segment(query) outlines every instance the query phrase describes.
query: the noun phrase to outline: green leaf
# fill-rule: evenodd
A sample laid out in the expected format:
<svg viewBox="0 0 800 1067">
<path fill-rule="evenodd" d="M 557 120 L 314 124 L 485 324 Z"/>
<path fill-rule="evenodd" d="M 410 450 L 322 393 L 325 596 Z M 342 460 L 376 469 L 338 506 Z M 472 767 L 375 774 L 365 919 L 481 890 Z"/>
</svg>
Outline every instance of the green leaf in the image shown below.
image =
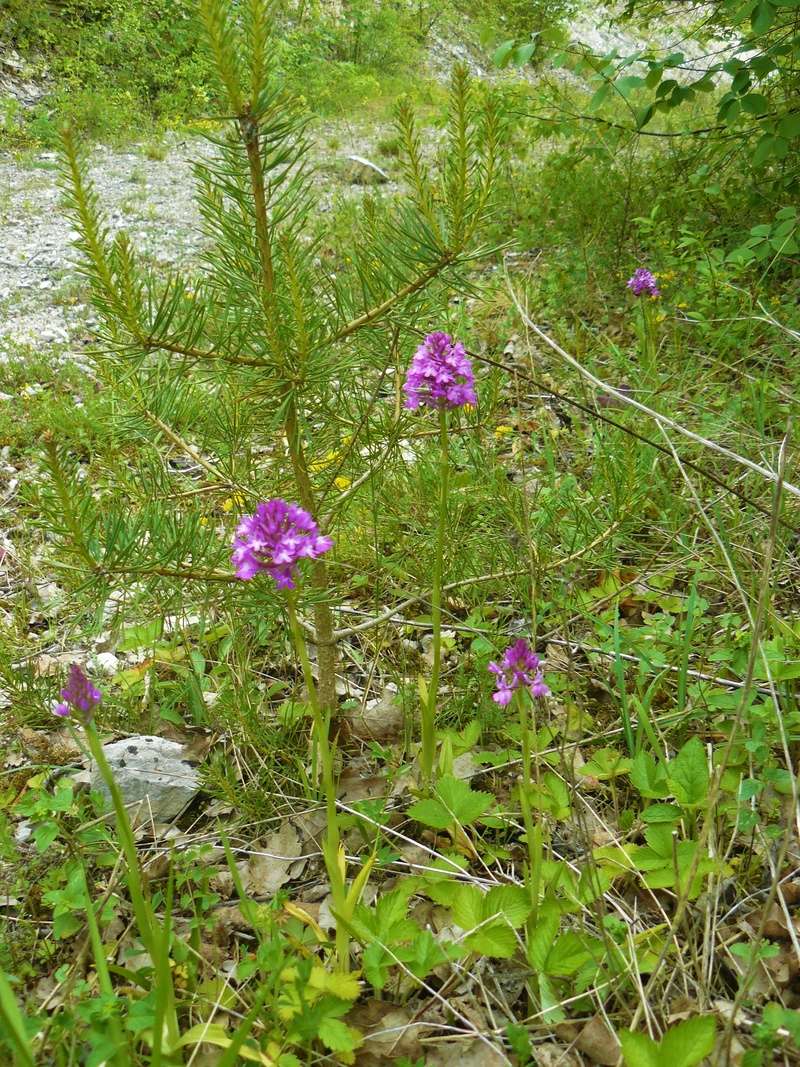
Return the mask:
<svg viewBox="0 0 800 1067">
<path fill-rule="evenodd" d="M 464 939 L 464 944 L 472 951 L 491 958 L 510 959 L 515 955 L 518 946 L 516 934 L 509 926 L 498 922 L 485 925 Z"/>
<path fill-rule="evenodd" d="M 630 773 L 630 779 L 631 783 L 643 797 L 650 799 L 660 799 L 669 795 L 666 770 L 661 762 L 657 762 L 651 753 L 641 750 L 634 758 Z"/>
<path fill-rule="evenodd" d="M 636 111 L 636 124 L 638 129 L 644 128 L 651 120 L 655 112 L 655 108 L 653 104 L 649 104 Z"/>
<path fill-rule="evenodd" d="M 501 68 L 507 66 L 515 47 L 516 43 L 513 38 L 502 43 L 495 51 L 492 57 L 492 61 L 494 65 Z"/>
<path fill-rule="evenodd" d="M 552 815 L 554 819 L 561 820 L 568 818 L 571 812 L 570 794 L 566 782 L 554 772 L 549 771 L 544 774 L 541 784 L 532 786 L 530 792 L 530 802 L 534 809 Z"/>
<path fill-rule="evenodd" d="M 632 766 L 632 761 L 618 750 L 609 748 L 601 748 L 596 751 L 580 770 L 581 775 L 589 776 L 602 780 L 611 779 L 629 772 Z"/>
<path fill-rule="evenodd" d="M 675 804 L 653 804 L 641 813 L 641 820 L 647 824 L 664 823 L 676 823 L 681 817 L 681 810 Z"/>
<path fill-rule="evenodd" d="M 483 915 L 487 918 L 495 914 L 501 915 L 508 924 L 515 928 L 521 927 L 530 913 L 531 909 L 530 895 L 525 889 L 519 886 L 506 885 L 494 887 L 488 891 L 483 899 Z"/>
<path fill-rule="evenodd" d="M 589 102 L 588 109 L 591 111 L 598 109 L 608 96 L 611 90 L 611 85 L 606 82 L 595 92 Z"/>
<path fill-rule="evenodd" d="M 384 988 L 389 978 L 390 970 L 395 961 L 385 948 L 376 941 L 371 941 L 364 950 L 362 957 L 362 963 L 364 975 L 373 987 L 379 991 Z"/>
<path fill-rule="evenodd" d="M 357 1048 L 361 1041 L 361 1034 L 338 1018 L 325 1018 L 319 1024 L 318 1037 L 329 1050 L 335 1052 L 350 1052 Z"/>
<path fill-rule="evenodd" d="M 557 935 L 560 923 L 560 916 L 556 907 L 550 907 L 540 912 L 538 921 L 532 935 L 529 936 L 527 953 L 529 962 L 534 969 L 540 972 L 544 972 L 547 966 L 548 957 Z"/>
<path fill-rule="evenodd" d="M 769 107 L 766 97 L 759 93 L 749 93 L 741 98 L 741 103 L 742 111 L 748 114 L 755 115 L 760 115 L 766 112 Z"/>
<path fill-rule="evenodd" d="M 693 736 L 682 748 L 675 758 L 669 763 L 668 770 L 669 783 L 679 804 L 686 807 L 696 807 L 702 805 L 707 798 L 709 785 L 709 773 L 705 750 L 698 736 Z"/>
<path fill-rule="evenodd" d="M 426 798 L 410 806 L 408 810 L 408 815 L 420 824 L 444 831 L 454 824 L 452 815 L 440 801 L 434 798 Z"/>
<path fill-rule="evenodd" d="M 778 132 L 782 137 L 790 140 L 795 138 L 800 137 L 800 112 L 794 114 L 786 115 L 778 122 Z"/>
<path fill-rule="evenodd" d="M 752 11 L 751 16 L 751 24 L 753 31 L 757 34 L 765 33 L 773 24 L 775 16 L 775 10 L 772 4 L 765 0 L 761 0 Z"/>
<path fill-rule="evenodd" d="M 716 1020 L 712 1015 L 693 1017 L 669 1029 L 660 1043 L 660 1062 L 669 1067 L 694 1067 L 714 1050 L 716 1031 Z"/>
<path fill-rule="evenodd" d="M 519 46 L 514 53 L 514 63 L 518 66 L 522 66 L 528 63 L 533 55 L 536 48 L 536 41 L 532 41 Z"/>
<path fill-rule="evenodd" d="M 57 837 L 59 832 L 59 825 L 50 819 L 37 825 L 33 832 L 33 837 L 38 851 L 42 853 L 46 851 Z"/>
<path fill-rule="evenodd" d="M 582 966 L 592 958 L 592 954 L 587 947 L 584 938 L 574 931 L 568 931 L 559 937 L 547 956 L 545 967 L 547 973 L 555 977 L 569 977 L 576 973 Z"/>
<path fill-rule="evenodd" d="M 469 784 L 451 775 L 445 775 L 439 781 L 434 798 L 426 798 L 409 807 L 409 815 L 419 822 L 437 829 L 446 829 L 457 823 L 463 826 L 471 825 L 493 805 L 494 799 L 491 794 L 472 790 Z"/>
<path fill-rule="evenodd" d="M 152 621 L 124 629 L 122 633 L 122 637 L 117 646 L 119 651 L 133 651 L 142 648 L 150 647 L 161 638 L 163 627 L 163 621 L 159 618 Z"/>
<path fill-rule="evenodd" d="M 411 973 L 418 978 L 423 979 L 428 975 L 438 966 L 464 954 L 462 946 L 449 943 L 443 945 L 436 941 L 429 930 L 424 930 L 411 945 L 396 949 L 396 955 L 408 968 Z"/>
<path fill-rule="evenodd" d="M 626 1067 L 664 1067 L 658 1055 L 658 1044 L 645 1034 L 628 1031 L 620 1031 L 618 1036 L 622 1049 L 623 1059 Z"/>
</svg>

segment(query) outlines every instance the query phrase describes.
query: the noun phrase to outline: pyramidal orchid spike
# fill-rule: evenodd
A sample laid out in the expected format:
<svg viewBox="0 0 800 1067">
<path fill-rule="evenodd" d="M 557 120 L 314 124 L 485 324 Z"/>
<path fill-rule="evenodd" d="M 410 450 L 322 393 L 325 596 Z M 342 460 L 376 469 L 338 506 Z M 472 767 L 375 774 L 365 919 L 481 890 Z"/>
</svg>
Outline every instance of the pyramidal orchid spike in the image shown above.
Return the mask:
<svg viewBox="0 0 800 1067">
<path fill-rule="evenodd" d="M 406 409 L 416 409 L 422 406 L 451 409 L 477 403 L 472 365 L 461 342 L 454 342 L 449 334 L 442 332 L 433 332 L 427 336 L 414 355 L 403 387 L 406 394 Z"/>
<path fill-rule="evenodd" d="M 239 578 L 247 581 L 261 571 L 267 571 L 280 589 L 294 589 L 297 565 L 302 558 L 314 559 L 329 551 L 333 544 L 331 538 L 320 535 L 317 525 L 309 513 L 297 505 L 277 498 L 258 504 L 254 514 L 242 517 L 237 528 L 232 551 L 232 562 Z"/>
<path fill-rule="evenodd" d="M 526 639 L 519 639 L 507 649 L 500 663 L 491 662 L 488 666 L 489 671 L 497 677 L 496 690 L 492 700 L 504 707 L 511 702 L 514 692 L 520 688 L 527 688 L 533 697 L 538 698 L 548 696 L 550 691 L 544 682 L 539 657 L 532 649 Z"/>
<path fill-rule="evenodd" d="M 90 717 L 94 709 L 102 700 L 102 692 L 94 686 L 78 664 L 74 663 L 70 667 L 67 684 L 60 692 L 62 699 L 53 709 L 53 713 L 60 717 L 68 717 L 73 714 L 80 718 L 86 718 Z"/>
</svg>

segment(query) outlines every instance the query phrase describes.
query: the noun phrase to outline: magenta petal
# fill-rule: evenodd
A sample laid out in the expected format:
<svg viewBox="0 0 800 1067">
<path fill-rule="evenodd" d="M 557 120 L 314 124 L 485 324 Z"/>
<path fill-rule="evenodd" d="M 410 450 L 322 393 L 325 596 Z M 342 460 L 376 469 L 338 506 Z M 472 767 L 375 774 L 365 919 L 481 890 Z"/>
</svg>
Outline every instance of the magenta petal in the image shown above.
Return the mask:
<svg viewBox="0 0 800 1067">
<path fill-rule="evenodd" d="M 232 563 L 239 578 L 247 580 L 261 571 L 267 571 L 274 579 L 278 588 L 294 589 L 294 576 L 297 564 L 303 558 L 316 558 L 333 547 L 333 540 L 329 537 L 320 535 L 317 525 L 309 513 L 297 505 L 276 498 L 258 504 L 253 516 L 243 516 L 238 525 L 231 556 Z"/>
</svg>

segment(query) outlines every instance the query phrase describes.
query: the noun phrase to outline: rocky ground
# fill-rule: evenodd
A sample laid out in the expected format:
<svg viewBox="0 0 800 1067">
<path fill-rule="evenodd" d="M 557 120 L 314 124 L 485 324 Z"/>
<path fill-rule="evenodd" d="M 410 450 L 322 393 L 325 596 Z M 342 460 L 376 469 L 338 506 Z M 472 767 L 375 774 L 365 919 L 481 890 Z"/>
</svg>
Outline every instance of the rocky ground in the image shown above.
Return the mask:
<svg viewBox="0 0 800 1067">
<path fill-rule="evenodd" d="M 56 358 L 63 358 L 64 348 L 79 344 L 91 315 L 76 267 L 72 244 L 76 234 L 63 210 L 57 154 L 44 151 L 24 161 L 0 155 L 0 223 L 3 229 L 3 246 L 0 255 L 0 365 L 26 349 L 40 352 L 52 345 Z M 171 139 L 154 152 L 152 146 L 133 145 L 122 151 L 100 146 L 91 153 L 90 173 L 111 234 L 126 229 L 144 257 L 166 265 L 188 261 L 198 252 L 202 243 L 191 162 L 207 155 L 210 149 L 204 139 Z M 316 180 L 320 190 L 320 210 L 327 210 L 337 194 L 360 195 L 373 178 L 371 169 L 348 158 L 353 155 L 375 159 L 374 146 L 383 131 L 372 127 L 368 135 L 347 123 L 320 126 L 316 137 L 320 167 Z M 376 171 L 374 177 L 390 190 L 395 183 L 386 181 Z M 391 163 L 382 160 L 380 166 L 391 171 Z"/>
</svg>

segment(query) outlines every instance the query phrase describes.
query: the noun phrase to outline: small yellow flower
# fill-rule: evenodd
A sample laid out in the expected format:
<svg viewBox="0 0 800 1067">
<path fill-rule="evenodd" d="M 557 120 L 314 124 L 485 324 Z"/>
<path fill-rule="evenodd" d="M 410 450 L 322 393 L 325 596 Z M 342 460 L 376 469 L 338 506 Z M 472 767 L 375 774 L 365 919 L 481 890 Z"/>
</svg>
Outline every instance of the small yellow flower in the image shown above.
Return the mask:
<svg viewBox="0 0 800 1067">
<path fill-rule="evenodd" d="M 341 453 L 334 450 L 329 450 L 326 454 L 324 458 L 315 461 L 310 464 L 310 469 L 315 472 L 325 469 L 341 458 Z"/>
<path fill-rule="evenodd" d="M 239 510 L 243 508 L 246 502 L 242 493 L 234 492 L 232 496 L 222 501 L 221 507 L 224 513 L 230 513 L 236 506 Z"/>
<path fill-rule="evenodd" d="M 204 528 L 208 526 L 209 521 L 207 516 L 204 515 L 199 518 L 199 525 Z"/>
<path fill-rule="evenodd" d="M 675 306 L 679 309 L 686 309 L 689 305 L 685 302 L 680 302 Z"/>
<path fill-rule="evenodd" d="M 468 403 L 462 405 L 464 411 L 468 413 L 472 413 L 475 409 L 475 405 Z"/>
<path fill-rule="evenodd" d="M 349 477 L 345 476 L 339 476 L 334 479 L 335 487 L 342 491 L 343 491 L 350 487 L 352 481 Z"/>
<path fill-rule="evenodd" d="M 513 433 L 513 427 L 505 424 L 500 424 L 494 428 L 494 436 L 499 441 L 505 436 Z"/>
</svg>

